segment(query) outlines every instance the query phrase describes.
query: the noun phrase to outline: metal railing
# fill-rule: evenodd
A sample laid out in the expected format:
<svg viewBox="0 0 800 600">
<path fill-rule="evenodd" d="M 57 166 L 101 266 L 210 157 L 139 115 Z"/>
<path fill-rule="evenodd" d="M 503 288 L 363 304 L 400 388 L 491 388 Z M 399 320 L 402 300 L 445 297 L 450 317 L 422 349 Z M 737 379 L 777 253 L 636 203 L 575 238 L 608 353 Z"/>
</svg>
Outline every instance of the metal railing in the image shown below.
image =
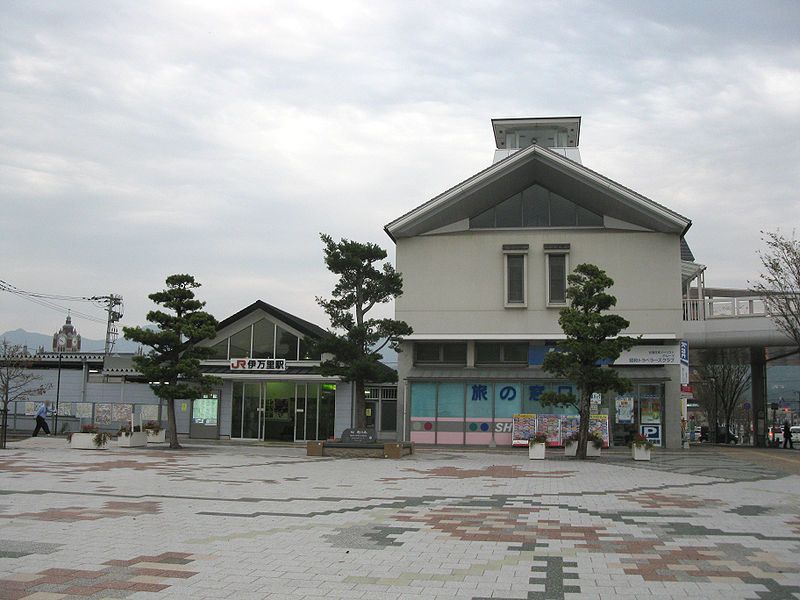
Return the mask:
<svg viewBox="0 0 800 600">
<path fill-rule="evenodd" d="M 760 317 L 769 315 L 764 302 L 760 297 L 754 296 L 750 297 L 722 298 L 683 299 L 683 321 L 700 321 L 706 319 L 718 319 Z"/>
</svg>

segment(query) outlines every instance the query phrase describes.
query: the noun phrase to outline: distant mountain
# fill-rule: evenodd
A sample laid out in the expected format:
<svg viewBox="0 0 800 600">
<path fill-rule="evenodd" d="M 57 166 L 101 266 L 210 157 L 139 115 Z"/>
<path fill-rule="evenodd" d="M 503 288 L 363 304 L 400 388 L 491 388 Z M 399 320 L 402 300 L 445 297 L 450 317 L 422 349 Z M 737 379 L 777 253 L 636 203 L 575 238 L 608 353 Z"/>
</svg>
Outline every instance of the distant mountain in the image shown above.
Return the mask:
<svg viewBox="0 0 800 600">
<path fill-rule="evenodd" d="M 0 334 L 0 339 L 6 339 L 10 343 L 16 345 L 26 345 L 29 351 L 34 352 L 42 345 L 47 352 L 52 351 L 53 336 L 34 332 L 29 332 L 23 329 L 18 329 Z M 95 340 L 84 337 L 81 337 L 81 352 L 103 352 L 105 343 L 105 340 Z M 124 338 L 118 338 L 114 346 L 114 352 L 131 353 L 138 351 L 139 345 Z"/>
</svg>

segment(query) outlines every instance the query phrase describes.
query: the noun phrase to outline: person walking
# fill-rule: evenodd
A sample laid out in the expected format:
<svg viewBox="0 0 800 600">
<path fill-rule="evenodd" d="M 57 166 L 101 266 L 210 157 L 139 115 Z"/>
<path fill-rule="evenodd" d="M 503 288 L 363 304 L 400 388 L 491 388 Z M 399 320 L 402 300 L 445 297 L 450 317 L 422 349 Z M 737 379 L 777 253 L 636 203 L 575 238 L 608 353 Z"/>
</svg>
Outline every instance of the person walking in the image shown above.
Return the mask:
<svg viewBox="0 0 800 600">
<path fill-rule="evenodd" d="M 783 427 L 783 448 L 786 449 L 788 443 L 788 448 L 793 449 L 793 441 L 791 435 L 791 429 L 788 421 L 785 421 Z"/>
<path fill-rule="evenodd" d="M 31 437 L 37 437 L 40 429 L 44 430 L 45 434 L 49 436 L 51 433 L 46 420 L 46 416 L 54 414 L 54 410 L 51 408 L 50 401 L 46 401 L 38 407 L 36 414 L 36 426 Z"/>
</svg>

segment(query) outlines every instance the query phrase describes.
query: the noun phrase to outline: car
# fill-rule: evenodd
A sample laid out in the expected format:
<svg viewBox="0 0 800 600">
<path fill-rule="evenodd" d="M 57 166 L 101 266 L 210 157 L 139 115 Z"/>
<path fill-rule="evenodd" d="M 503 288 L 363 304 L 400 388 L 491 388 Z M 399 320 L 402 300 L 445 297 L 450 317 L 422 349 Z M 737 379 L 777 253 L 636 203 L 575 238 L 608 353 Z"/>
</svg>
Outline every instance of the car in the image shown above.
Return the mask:
<svg viewBox="0 0 800 600">
<path fill-rule="evenodd" d="M 796 444 L 800 443 L 800 426 L 796 425 L 790 427 L 791 437 L 793 443 Z"/>
<path fill-rule="evenodd" d="M 723 427 L 717 427 L 716 443 L 724 443 L 737 444 L 739 440 L 738 436 L 731 431 Z"/>
<path fill-rule="evenodd" d="M 782 426 L 773 426 L 769 428 L 768 433 L 769 446 L 776 447 L 782 444 L 783 440 L 783 431 Z"/>
</svg>

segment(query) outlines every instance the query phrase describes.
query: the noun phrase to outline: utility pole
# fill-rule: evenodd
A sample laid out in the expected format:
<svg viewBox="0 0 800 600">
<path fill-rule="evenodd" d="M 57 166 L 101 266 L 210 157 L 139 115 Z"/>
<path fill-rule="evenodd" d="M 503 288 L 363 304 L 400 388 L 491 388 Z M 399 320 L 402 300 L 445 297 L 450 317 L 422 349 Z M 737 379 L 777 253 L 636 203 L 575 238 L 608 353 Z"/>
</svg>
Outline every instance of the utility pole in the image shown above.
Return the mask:
<svg viewBox="0 0 800 600">
<path fill-rule="evenodd" d="M 105 304 L 107 313 L 107 327 L 104 350 L 104 354 L 109 355 L 118 336 L 118 330 L 116 325 L 121 319 L 123 315 L 123 309 L 122 298 L 120 295 L 110 294 L 107 296 L 100 296 L 92 297 L 91 300 Z"/>
</svg>

